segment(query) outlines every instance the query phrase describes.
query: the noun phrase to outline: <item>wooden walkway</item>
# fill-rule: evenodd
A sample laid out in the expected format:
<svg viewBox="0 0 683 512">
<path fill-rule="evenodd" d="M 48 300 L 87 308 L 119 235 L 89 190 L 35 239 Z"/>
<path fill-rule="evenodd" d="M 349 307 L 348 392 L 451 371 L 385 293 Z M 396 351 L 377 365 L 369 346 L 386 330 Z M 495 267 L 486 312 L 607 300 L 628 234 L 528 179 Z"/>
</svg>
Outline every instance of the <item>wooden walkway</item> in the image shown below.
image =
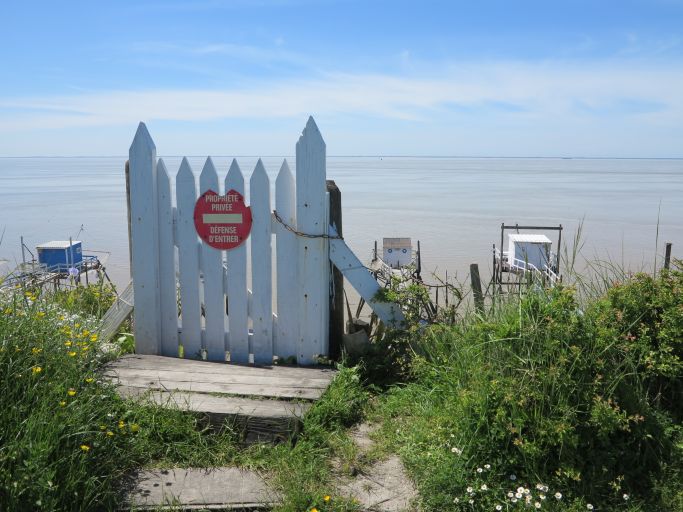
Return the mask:
<svg viewBox="0 0 683 512">
<path fill-rule="evenodd" d="M 269 366 L 249 366 L 174 358 L 151 355 L 126 355 L 109 364 L 105 369 L 104 375 L 118 386 L 118 392 L 122 397 L 140 400 L 145 403 L 178 409 L 202 416 L 217 431 L 227 426 L 240 434 L 244 443 L 289 441 L 299 432 L 303 415 L 329 386 L 336 372 L 328 368 L 308 368 Z M 279 496 L 270 489 L 260 475 L 237 468 L 177 468 L 141 472 L 135 476 L 135 486 L 128 495 L 128 505 L 136 509 L 150 510 L 267 510 L 279 501 Z"/>
<path fill-rule="evenodd" d="M 119 393 L 125 397 L 137 397 L 160 405 L 177 408 L 205 416 L 213 427 L 220 427 L 226 424 L 242 433 L 244 441 L 248 443 L 260 441 L 273 442 L 286 440 L 298 431 L 301 419 L 314 400 L 318 399 L 329 385 L 335 374 L 331 369 L 270 366 L 246 366 L 149 355 L 126 355 L 107 366 L 105 376 L 117 384 Z"/>
</svg>

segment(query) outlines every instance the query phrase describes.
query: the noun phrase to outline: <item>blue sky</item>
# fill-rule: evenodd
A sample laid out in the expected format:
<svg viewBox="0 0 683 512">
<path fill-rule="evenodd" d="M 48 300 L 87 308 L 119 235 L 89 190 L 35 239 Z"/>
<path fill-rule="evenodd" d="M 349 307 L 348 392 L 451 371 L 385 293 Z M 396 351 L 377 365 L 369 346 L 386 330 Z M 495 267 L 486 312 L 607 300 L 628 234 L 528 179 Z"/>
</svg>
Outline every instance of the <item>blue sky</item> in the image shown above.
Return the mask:
<svg viewBox="0 0 683 512">
<path fill-rule="evenodd" d="M 683 157 L 683 0 L 615 1 L 457 1 L 212 0 L 123 0 L 116 2 L 8 2 L 2 8 L 0 104 L 0 156 L 33 155 L 125 155 L 139 120 L 146 121 L 160 154 L 289 155 L 309 113 L 315 117 L 328 144 L 328 155 L 598 156 L 637 157 Z"/>
</svg>

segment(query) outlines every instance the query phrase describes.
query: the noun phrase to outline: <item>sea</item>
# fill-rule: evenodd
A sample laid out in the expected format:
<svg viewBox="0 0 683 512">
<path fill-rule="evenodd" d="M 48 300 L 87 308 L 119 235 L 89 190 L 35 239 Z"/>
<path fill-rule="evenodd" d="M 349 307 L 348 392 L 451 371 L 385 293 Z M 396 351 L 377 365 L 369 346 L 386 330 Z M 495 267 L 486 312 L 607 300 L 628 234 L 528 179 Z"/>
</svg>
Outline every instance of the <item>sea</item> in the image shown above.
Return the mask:
<svg viewBox="0 0 683 512">
<path fill-rule="evenodd" d="M 581 261 L 609 261 L 634 271 L 652 271 L 655 265 L 662 265 L 665 243 L 672 243 L 674 257 L 683 258 L 683 159 L 501 158 L 409 157 L 329 157 L 327 161 L 327 178 L 335 181 L 342 193 L 343 233 L 348 245 L 364 263 L 370 261 L 375 240 L 381 250 L 383 237 L 411 237 L 414 248 L 420 242 L 424 280 L 447 278 L 451 281 L 466 281 L 471 263 L 478 263 L 484 280 L 491 274 L 493 244 L 500 246 L 501 224 L 562 226 L 562 245 L 571 252 L 579 230 Z M 116 285 L 125 286 L 130 277 L 124 166 L 126 157 L 0 158 L 0 271 L 13 268 L 22 261 L 21 236 L 26 246 L 25 256 L 29 261 L 37 245 L 52 240 L 82 240 L 84 253 L 97 255 L 105 261 L 106 271 Z M 263 157 L 272 187 L 283 158 L 295 169 L 294 157 Z M 247 181 L 258 157 L 237 157 Z M 232 157 L 212 157 L 221 177 L 226 174 Z M 163 157 L 170 173 L 177 172 L 181 157 Z M 188 158 L 197 177 L 205 157 Z M 557 232 L 546 232 L 557 251 Z"/>
</svg>

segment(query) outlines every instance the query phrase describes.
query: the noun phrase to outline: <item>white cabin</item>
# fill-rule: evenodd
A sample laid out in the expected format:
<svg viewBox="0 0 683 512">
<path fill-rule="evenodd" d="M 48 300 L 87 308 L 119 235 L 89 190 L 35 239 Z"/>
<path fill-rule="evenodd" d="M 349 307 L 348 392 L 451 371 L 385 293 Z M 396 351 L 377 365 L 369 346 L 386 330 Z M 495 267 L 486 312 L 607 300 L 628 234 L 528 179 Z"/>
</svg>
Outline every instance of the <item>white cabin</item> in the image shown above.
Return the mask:
<svg viewBox="0 0 683 512">
<path fill-rule="evenodd" d="M 397 269 L 409 265 L 413 263 L 412 252 L 412 243 L 411 238 L 383 238 L 383 254 L 382 258 L 384 262 L 392 268 Z"/>
<path fill-rule="evenodd" d="M 553 265 L 550 259 L 552 242 L 548 237 L 542 234 L 508 234 L 508 243 L 507 260 L 510 268 L 516 268 L 525 270 L 531 266 L 541 271 Z"/>
</svg>

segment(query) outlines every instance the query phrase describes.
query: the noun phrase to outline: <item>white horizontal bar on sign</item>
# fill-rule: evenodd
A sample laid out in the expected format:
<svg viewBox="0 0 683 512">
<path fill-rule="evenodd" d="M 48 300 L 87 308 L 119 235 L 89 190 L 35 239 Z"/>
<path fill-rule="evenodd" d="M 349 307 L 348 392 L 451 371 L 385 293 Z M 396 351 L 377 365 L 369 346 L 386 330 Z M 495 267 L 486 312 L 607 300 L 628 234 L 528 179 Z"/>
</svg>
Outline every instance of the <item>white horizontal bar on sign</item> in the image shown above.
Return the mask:
<svg viewBox="0 0 683 512">
<path fill-rule="evenodd" d="M 240 224 L 243 222 L 243 218 L 242 214 L 203 214 L 203 224 Z"/>
</svg>

